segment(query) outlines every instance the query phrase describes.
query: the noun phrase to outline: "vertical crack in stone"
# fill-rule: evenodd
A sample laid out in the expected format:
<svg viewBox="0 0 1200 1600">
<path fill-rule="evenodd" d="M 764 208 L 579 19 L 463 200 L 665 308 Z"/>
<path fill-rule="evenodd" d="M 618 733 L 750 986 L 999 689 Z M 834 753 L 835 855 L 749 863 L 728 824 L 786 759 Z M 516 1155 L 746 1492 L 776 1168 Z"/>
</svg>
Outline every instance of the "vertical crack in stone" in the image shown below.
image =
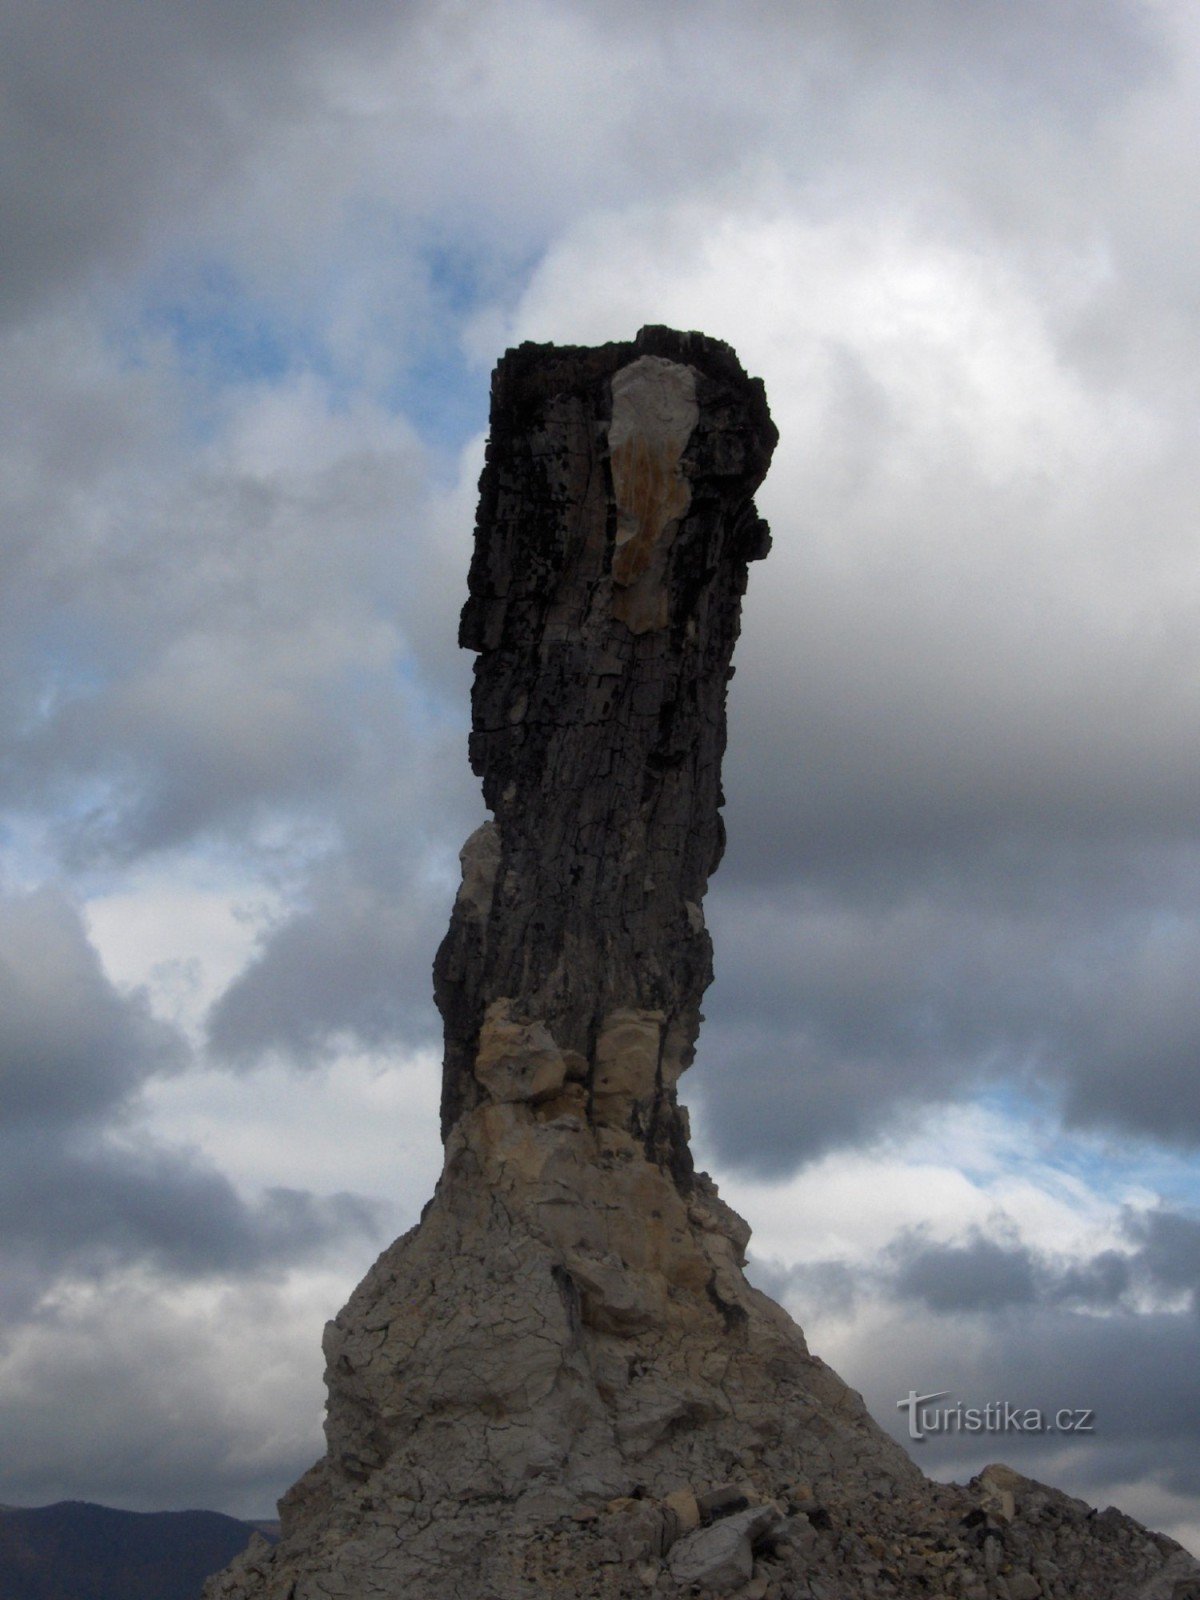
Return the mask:
<svg viewBox="0 0 1200 1600">
<path fill-rule="evenodd" d="M 635 633 L 665 627 L 668 621 L 667 560 L 676 531 L 691 502 L 691 487 L 681 462 L 699 418 L 696 391 L 697 373 L 692 367 L 656 356 L 643 356 L 618 370 L 612 379 L 612 417 L 607 435 L 617 522 L 612 568 L 614 582 L 613 613 Z"/>
</svg>

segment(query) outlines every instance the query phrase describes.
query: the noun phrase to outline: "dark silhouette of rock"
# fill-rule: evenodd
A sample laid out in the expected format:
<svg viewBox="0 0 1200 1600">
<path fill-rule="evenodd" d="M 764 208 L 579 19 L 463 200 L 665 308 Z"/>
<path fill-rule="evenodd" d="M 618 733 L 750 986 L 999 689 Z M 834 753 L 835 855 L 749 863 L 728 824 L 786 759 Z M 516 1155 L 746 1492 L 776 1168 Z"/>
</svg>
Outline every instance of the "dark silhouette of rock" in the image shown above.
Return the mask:
<svg viewBox="0 0 1200 1600">
<path fill-rule="evenodd" d="M 477 653 L 470 756 L 492 815 L 462 849 L 463 880 L 435 966 L 435 995 L 444 1020 L 443 1175 L 418 1227 L 386 1250 L 327 1331 L 327 1455 L 284 1497 L 280 1546 L 256 1549 L 205 1590 L 210 1600 L 526 1600 L 535 1596 L 609 1597 L 739 1590 L 750 1600 L 946 1592 L 978 1600 L 1065 1594 L 1133 1596 L 1144 1581 L 1195 1570 L 1188 1556 L 1122 1518 L 1109 1545 L 1090 1532 L 1084 1507 L 1009 1474 L 1001 1512 L 964 1522 L 999 1490 L 933 1486 L 868 1416 L 860 1398 L 807 1350 L 800 1329 L 742 1275 L 749 1230 L 692 1164 L 676 1083 L 691 1060 L 712 960 L 701 901 L 722 853 L 720 766 L 725 744 L 725 696 L 749 563 L 768 553 L 769 535 L 752 502 L 776 441 L 761 383 L 746 376 L 730 348 L 702 335 L 647 327 L 634 342 L 586 349 L 525 345 L 505 355 L 493 379 L 491 430 L 460 642 Z"/>
<path fill-rule="evenodd" d="M 770 537 L 751 500 L 777 440 L 761 385 L 747 380 L 728 347 L 702 337 L 648 328 L 634 345 L 591 351 L 524 346 L 505 357 L 494 378 L 491 434 L 460 643 L 477 652 L 470 758 L 493 816 L 464 850 L 465 883 L 435 965 L 436 996 L 446 1025 L 443 1130 L 490 1098 L 529 1099 L 518 1087 L 481 1081 L 478 1052 L 525 1023 L 543 1028 L 568 1065 L 541 1064 L 544 1079 L 580 1085 L 588 1121 L 629 1130 L 685 1184 L 691 1163 L 674 1085 L 692 1056 L 702 993 L 711 980 L 711 948 L 699 907 L 722 852 L 720 768 L 725 742 L 725 695 L 749 561 L 767 553 Z M 625 1062 L 620 1082 L 604 1068 Z"/>
</svg>

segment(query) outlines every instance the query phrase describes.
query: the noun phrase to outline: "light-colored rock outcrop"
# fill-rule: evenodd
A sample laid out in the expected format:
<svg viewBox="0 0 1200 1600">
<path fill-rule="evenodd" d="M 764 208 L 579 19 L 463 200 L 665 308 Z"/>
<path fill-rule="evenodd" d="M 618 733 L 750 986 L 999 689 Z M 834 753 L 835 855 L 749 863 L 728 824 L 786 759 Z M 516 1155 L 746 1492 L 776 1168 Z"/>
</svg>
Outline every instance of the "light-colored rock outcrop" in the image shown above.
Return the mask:
<svg viewBox="0 0 1200 1600">
<path fill-rule="evenodd" d="M 1189 1595 L 1195 1566 L 1181 1550 L 1112 1512 L 1102 1516 L 997 1466 L 968 1488 L 931 1485 L 742 1270 L 749 1230 L 692 1164 L 676 1084 L 691 1059 L 712 958 L 700 902 L 724 845 L 719 813 L 725 691 L 748 565 L 770 543 L 752 502 L 775 440 L 762 391 L 723 344 L 650 328 L 633 344 L 578 351 L 522 345 L 499 366 L 462 641 L 477 652 L 471 756 L 493 816 L 463 847 L 463 882 L 435 966 L 435 991 L 445 1024 L 444 1173 L 418 1227 L 387 1249 L 326 1331 L 328 1452 L 283 1499 L 281 1544 L 255 1548 L 206 1588 L 207 1600 L 577 1600 L 708 1592 L 764 1600 L 942 1593 L 972 1600 Z"/>
</svg>

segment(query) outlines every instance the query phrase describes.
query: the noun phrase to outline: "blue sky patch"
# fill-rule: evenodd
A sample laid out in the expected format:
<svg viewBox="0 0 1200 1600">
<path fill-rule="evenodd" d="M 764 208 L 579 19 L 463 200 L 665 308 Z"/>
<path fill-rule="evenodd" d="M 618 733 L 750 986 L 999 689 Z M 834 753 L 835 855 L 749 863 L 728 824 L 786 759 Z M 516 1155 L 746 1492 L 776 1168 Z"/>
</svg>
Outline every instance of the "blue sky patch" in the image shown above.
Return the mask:
<svg viewBox="0 0 1200 1600">
<path fill-rule="evenodd" d="M 320 353 L 297 326 L 263 301 L 248 293 L 230 268 L 210 262 L 190 274 L 182 293 L 152 298 L 144 320 L 149 328 L 169 335 L 184 370 L 203 379 L 212 387 L 261 382 L 276 383 L 297 366 L 313 366 Z"/>
</svg>

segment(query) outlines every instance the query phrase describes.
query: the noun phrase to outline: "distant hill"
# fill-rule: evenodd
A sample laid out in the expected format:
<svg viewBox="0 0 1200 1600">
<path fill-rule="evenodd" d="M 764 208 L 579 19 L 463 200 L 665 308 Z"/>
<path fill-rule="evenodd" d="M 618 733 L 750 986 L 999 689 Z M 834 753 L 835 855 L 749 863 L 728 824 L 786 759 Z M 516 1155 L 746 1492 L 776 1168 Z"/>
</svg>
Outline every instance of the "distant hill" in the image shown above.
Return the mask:
<svg viewBox="0 0 1200 1600">
<path fill-rule="evenodd" d="M 248 1542 L 254 1530 L 270 1532 L 271 1524 L 252 1524 L 210 1511 L 134 1513 L 82 1502 L 65 1502 L 41 1508 L 0 1508 L 0 1596 L 5 1600 L 198 1600 L 204 1580 L 227 1564 Z"/>
</svg>

